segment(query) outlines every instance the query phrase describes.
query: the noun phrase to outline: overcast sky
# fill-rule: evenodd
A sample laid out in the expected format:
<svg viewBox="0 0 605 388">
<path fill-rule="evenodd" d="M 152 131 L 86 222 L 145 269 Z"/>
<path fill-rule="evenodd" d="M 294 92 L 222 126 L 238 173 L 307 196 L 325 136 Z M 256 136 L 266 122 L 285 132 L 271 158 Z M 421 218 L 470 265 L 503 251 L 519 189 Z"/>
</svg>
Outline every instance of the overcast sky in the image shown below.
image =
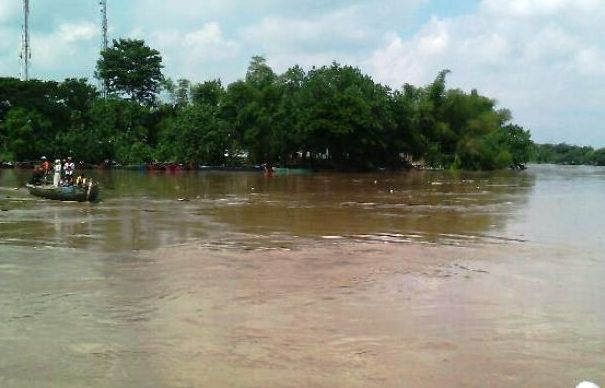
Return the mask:
<svg viewBox="0 0 605 388">
<path fill-rule="evenodd" d="M 468 91 L 475 87 L 482 94 L 496 99 L 501 107 L 511 109 L 516 123 L 530 129 L 536 142 L 564 142 L 605 148 L 605 0 L 174 0 L 108 0 L 109 38 L 141 38 L 163 55 L 166 76 L 197 81 L 220 78 L 227 84 L 244 76 L 250 56 L 262 54 L 279 74 L 295 63 L 307 68 L 336 62 L 357 66 L 377 81 L 398 88 L 405 83 L 424 85 L 432 81 L 440 69 L 451 69 L 447 86 Z M 100 45 L 100 15 L 97 0 L 30 0 L 30 15 L 32 50 L 31 77 L 60 80 L 68 77 L 92 77 Z M 21 0 L 0 0 L 0 76 L 20 76 L 19 58 L 22 17 Z"/>
</svg>

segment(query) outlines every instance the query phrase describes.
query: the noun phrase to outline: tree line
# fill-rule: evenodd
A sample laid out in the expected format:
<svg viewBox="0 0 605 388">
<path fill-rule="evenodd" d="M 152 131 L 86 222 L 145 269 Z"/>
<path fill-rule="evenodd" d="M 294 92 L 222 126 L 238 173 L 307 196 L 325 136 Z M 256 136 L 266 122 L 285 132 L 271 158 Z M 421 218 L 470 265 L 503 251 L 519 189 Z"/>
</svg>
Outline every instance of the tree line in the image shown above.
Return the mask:
<svg viewBox="0 0 605 388">
<path fill-rule="evenodd" d="M 67 79 L 62 82 L 0 78 L 0 160 L 33 160 L 43 155 L 71 155 L 78 160 L 94 163 L 110 160 L 125 164 L 152 162 L 216 165 L 269 162 L 273 164 L 356 170 L 403 167 L 413 162 L 436 168 L 479 169 L 522 168 L 531 156 L 533 145 L 529 131 L 511 122 L 511 113 L 505 109 L 497 109 L 495 100 L 479 94 L 446 87 L 447 70 L 440 72 L 432 83 L 425 86 L 406 85 L 396 90 L 375 82 L 357 68 L 336 63 L 306 71 L 296 65 L 277 75 L 262 56 L 252 57 L 244 78 L 227 85 L 218 80 L 193 83 L 185 79 L 172 80 L 163 76 L 161 54 L 140 40 L 120 39 L 101 53 L 95 74 L 104 87 L 100 90 L 85 79 Z"/>
<path fill-rule="evenodd" d="M 592 165 L 605 166 L 605 148 L 596 149 L 589 146 L 581 146 L 571 145 L 564 143 L 558 144 L 537 144 L 531 161 L 538 163 L 573 165 Z"/>
</svg>

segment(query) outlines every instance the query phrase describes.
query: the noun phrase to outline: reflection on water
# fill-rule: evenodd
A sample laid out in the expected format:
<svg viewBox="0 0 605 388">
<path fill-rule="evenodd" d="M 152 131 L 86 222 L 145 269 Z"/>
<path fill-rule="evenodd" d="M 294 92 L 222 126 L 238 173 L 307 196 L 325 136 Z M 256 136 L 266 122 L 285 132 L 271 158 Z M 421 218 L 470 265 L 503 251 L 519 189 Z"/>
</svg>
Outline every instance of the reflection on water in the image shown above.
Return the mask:
<svg viewBox="0 0 605 388">
<path fill-rule="evenodd" d="M 210 244 L 228 244 L 238 239 L 235 235 L 255 237 L 251 240 L 246 237 L 239 244 L 257 244 L 260 238 L 264 244 L 279 245 L 298 237 L 317 238 L 381 239 L 392 241 L 449 241 L 455 243 L 471 239 L 498 240 L 519 239 L 507 232 L 507 223 L 522 213 L 534 187 L 535 174 L 504 172 L 494 174 L 433 172 L 429 171 L 391 174 L 342 175 L 338 174 L 278 175 L 268 177 L 258 173 L 213 173 L 149 174 L 126 171 L 96 173 L 102 188 L 102 202 L 94 204 L 59 203 L 30 197 L 27 191 L 11 189 L 25 179 L 24 173 L 5 171 L 2 186 L 6 213 L 0 224 L 4 243 L 26 245 L 43 245 L 116 251 L 149 249 L 194 240 L 205 240 Z"/>
<path fill-rule="evenodd" d="M 605 168 L 534 166 L 526 172 L 464 173 L 424 171 L 396 174 L 326 174 L 265 176 L 257 173 L 220 173 L 144 174 L 130 171 L 94 172 L 102 187 L 100 203 L 62 203 L 34 198 L 18 187 L 26 178 L 27 172 L 0 170 L 0 355 L 0 387 L 310 387 L 573 386 L 585 378 L 604 385 L 603 364 L 605 357 L 605 282 L 605 217 Z"/>
</svg>

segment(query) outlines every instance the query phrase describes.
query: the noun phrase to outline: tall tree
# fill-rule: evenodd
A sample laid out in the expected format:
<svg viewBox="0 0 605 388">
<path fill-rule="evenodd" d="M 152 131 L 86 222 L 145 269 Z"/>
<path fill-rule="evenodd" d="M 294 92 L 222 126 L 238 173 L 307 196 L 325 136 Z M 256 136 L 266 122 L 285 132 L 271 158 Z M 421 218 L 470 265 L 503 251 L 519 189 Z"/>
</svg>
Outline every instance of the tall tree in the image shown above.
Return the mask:
<svg viewBox="0 0 605 388">
<path fill-rule="evenodd" d="M 162 58 L 158 51 L 147 46 L 143 40 L 130 39 L 113 40 L 113 46 L 102 51 L 101 56 L 97 63 L 96 77 L 102 80 L 110 93 L 126 97 L 142 105 L 149 106 L 153 104 L 164 80 L 162 73 Z"/>
<path fill-rule="evenodd" d="M 178 79 L 175 91 L 175 96 L 176 104 L 180 106 L 185 106 L 189 105 L 190 99 L 191 82 L 186 79 Z"/>
<path fill-rule="evenodd" d="M 375 84 L 369 76 L 363 75 L 359 69 L 334 63 L 329 67 L 323 67 L 309 72 L 302 91 L 301 116 L 302 138 L 307 150 L 314 154 L 326 154 L 336 168 L 366 168 L 378 162 L 384 163 L 385 145 L 394 126 L 391 116 L 388 96 L 389 92 L 384 86 Z"/>
<path fill-rule="evenodd" d="M 531 140 L 531 136 L 529 130 L 525 130 L 520 126 L 513 124 L 509 124 L 502 127 L 501 130 L 504 134 L 504 141 L 511 155 L 510 167 L 523 169 L 527 163 L 533 155 L 535 146 Z"/>
<path fill-rule="evenodd" d="M 206 81 L 202 83 L 191 86 L 191 99 L 194 104 L 205 104 L 217 107 L 223 102 L 226 93 L 223 87 L 222 83 L 220 79 L 215 79 L 217 80 Z"/>
<path fill-rule="evenodd" d="M 228 87 L 224 105 L 222 109 L 225 118 L 230 121 L 233 129 L 233 136 L 239 144 L 245 145 L 252 162 L 257 163 L 265 161 L 275 161 L 279 153 L 277 146 L 276 125 L 275 116 L 281 96 L 281 90 L 277 82 L 277 76 L 267 64 L 265 58 L 256 56 L 251 59 L 246 75 L 245 81 L 237 81 Z"/>
<path fill-rule="evenodd" d="M 306 74 L 302 68 L 296 65 L 278 77 L 278 85 L 281 90 L 281 98 L 278 105 L 275 117 L 276 127 L 276 141 L 277 145 L 276 150 L 279 156 L 279 161 L 286 165 L 290 163 L 300 164 L 297 153 L 304 149 L 302 140 L 301 115 L 301 106 L 302 90 L 305 80 Z"/>
</svg>

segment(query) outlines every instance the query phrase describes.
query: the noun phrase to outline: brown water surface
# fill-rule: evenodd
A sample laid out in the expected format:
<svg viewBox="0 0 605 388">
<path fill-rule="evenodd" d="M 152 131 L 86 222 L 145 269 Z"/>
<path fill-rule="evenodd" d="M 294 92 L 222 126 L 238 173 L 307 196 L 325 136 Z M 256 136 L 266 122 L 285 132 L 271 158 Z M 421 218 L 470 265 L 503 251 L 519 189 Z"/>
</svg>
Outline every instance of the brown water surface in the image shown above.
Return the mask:
<svg viewBox="0 0 605 388">
<path fill-rule="evenodd" d="M 585 379 L 605 385 L 605 273 L 604 168 L 533 166 L 526 172 L 456 173 L 426 171 L 391 174 L 277 174 L 204 172 L 151 174 L 129 171 L 94 172 L 102 187 L 99 204 L 61 203 L 34 198 L 18 186 L 27 179 L 27 172 L 0 169 L 0 387 L 348 387 L 500 387 L 537 386 L 570 387 Z"/>
</svg>

